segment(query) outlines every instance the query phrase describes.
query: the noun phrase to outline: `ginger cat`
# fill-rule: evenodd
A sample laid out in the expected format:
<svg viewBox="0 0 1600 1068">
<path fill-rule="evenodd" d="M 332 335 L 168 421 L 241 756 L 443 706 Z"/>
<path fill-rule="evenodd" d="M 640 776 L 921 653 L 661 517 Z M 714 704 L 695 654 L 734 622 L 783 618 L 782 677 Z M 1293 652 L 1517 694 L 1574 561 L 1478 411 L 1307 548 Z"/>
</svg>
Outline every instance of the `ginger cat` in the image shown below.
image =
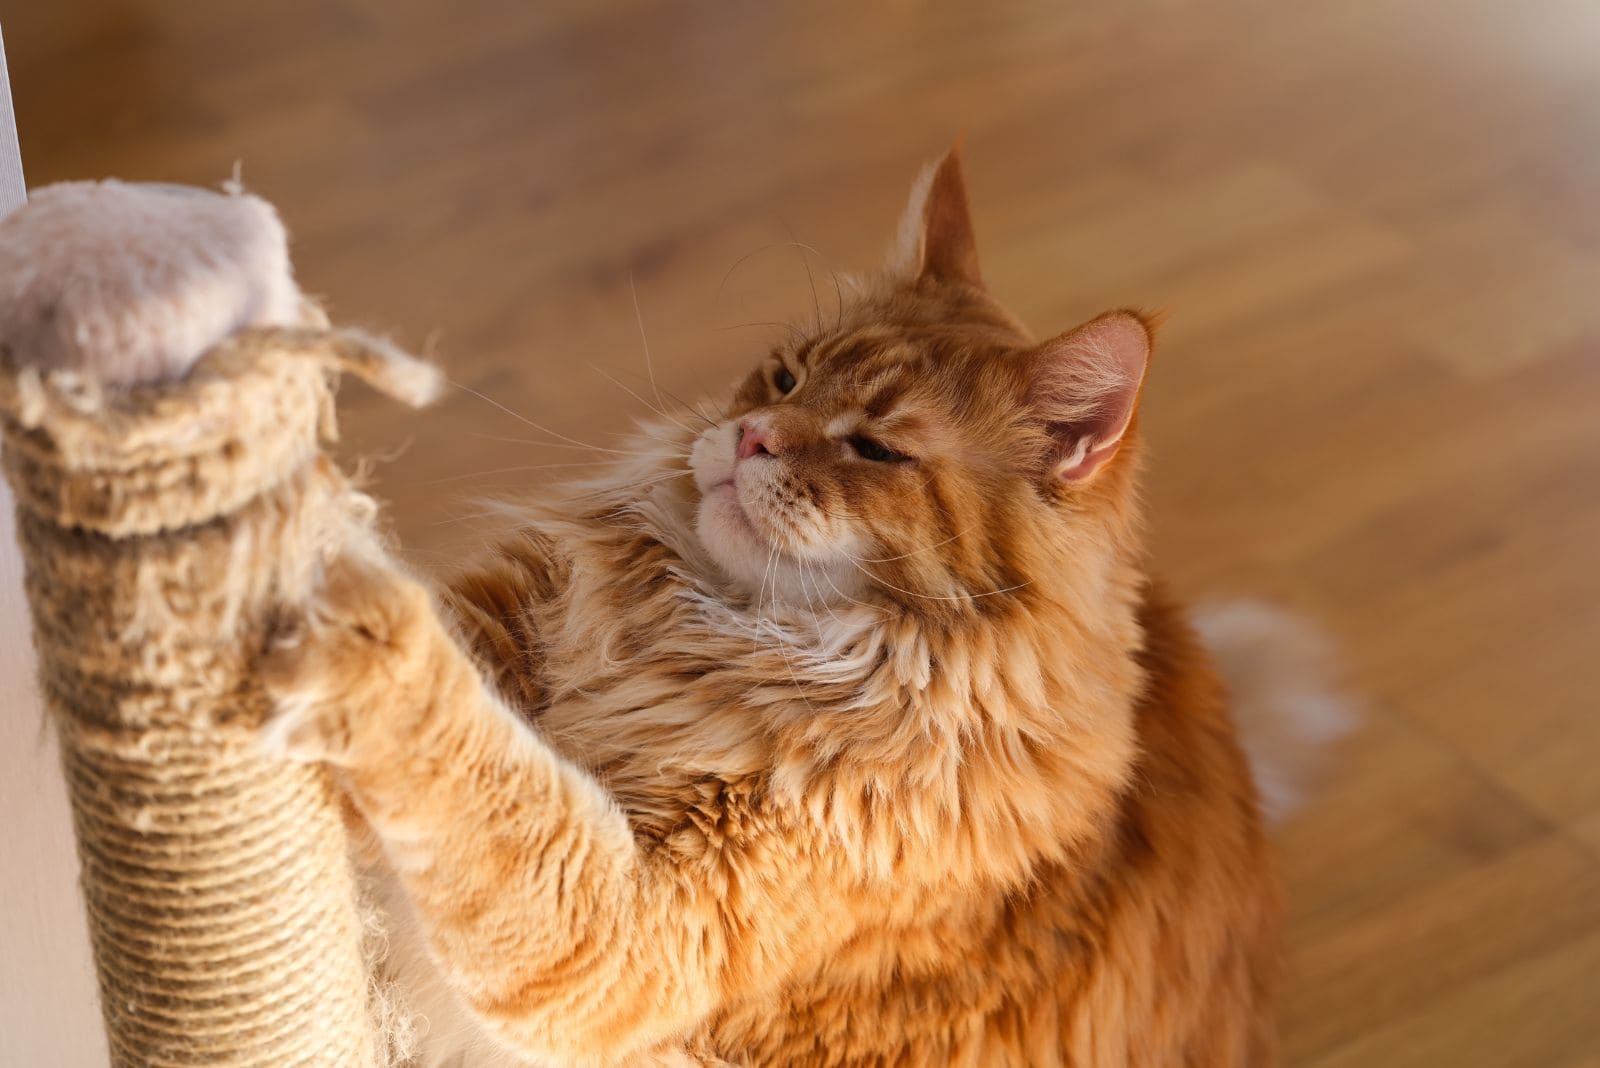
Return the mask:
<svg viewBox="0 0 1600 1068">
<path fill-rule="evenodd" d="M 753 1066 L 1269 1066 L 1280 907 L 1256 798 L 1218 680 L 1181 613 L 1148 577 L 1137 500 L 1135 413 L 1153 338 L 1146 318 L 1118 310 L 1039 343 L 982 285 L 958 157 L 952 152 L 915 187 L 896 263 L 847 294 L 839 321 L 764 358 L 699 435 L 663 424 L 633 447 L 647 453 L 574 496 L 552 491 L 483 563 L 436 596 L 386 560 L 350 556 L 330 568 L 323 597 L 265 666 L 280 709 L 266 737 L 280 753 L 333 765 L 383 850 L 397 970 L 426 1022 L 419 1063 L 604 1065 L 725 1062 Z"/>
</svg>

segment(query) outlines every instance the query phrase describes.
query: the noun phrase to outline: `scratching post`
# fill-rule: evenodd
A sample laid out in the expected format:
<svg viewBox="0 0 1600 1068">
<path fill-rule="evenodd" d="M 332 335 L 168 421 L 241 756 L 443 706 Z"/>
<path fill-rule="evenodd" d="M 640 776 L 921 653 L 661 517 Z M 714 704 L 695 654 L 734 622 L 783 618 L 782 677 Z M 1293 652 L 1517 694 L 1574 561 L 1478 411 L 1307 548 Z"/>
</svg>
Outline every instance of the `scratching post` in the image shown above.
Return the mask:
<svg viewBox="0 0 1600 1068">
<path fill-rule="evenodd" d="M 0 404 L 5 472 L 14 490 L 43 690 L 59 731 L 82 868 L 82 882 L 113 1061 L 119 1065 L 370 1065 L 384 1059 L 364 957 L 361 915 L 338 797 L 324 770 L 263 757 L 253 739 L 269 710 L 251 669 L 278 621 L 304 604 L 329 556 L 372 538 L 370 505 L 320 451 L 332 432 L 333 379 L 348 369 L 403 400 L 421 403 L 435 389 L 435 373 L 372 338 L 332 329 L 287 280 L 282 231 L 270 209 L 256 199 L 105 184 L 44 192 L 0 225 Z"/>
</svg>

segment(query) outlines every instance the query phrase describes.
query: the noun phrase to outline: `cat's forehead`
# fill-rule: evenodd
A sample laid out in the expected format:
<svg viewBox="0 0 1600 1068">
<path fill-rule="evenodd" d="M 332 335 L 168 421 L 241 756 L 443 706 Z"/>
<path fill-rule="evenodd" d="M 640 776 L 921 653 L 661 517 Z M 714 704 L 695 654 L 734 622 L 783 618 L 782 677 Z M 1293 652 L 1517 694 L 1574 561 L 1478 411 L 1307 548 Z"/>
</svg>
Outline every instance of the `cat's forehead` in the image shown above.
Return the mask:
<svg viewBox="0 0 1600 1068">
<path fill-rule="evenodd" d="M 1011 351 L 990 335 L 964 330 L 873 326 L 865 329 L 838 331 L 801 339 L 775 355 L 798 372 L 804 385 L 802 391 L 818 399 L 850 399 L 873 414 L 881 414 L 896 401 L 947 394 L 951 388 L 966 384 L 976 388 L 986 366 L 1005 360 Z"/>
<path fill-rule="evenodd" d="M 910 407 L 918 407 L 937 375 L 937 355 L 930 347 L 905 336 L 878 330 L 836 333 L 813 338 L 798 345 L 783 360 L 795 369 L 800 382 L 788 400 L 801 406 L 827 412 L 850 411 L 878 420 Z"/>
<path fill-rule="evenodd" d="M 842 382 L 851 380 L 862 381 L 894 375 L 914 374 L 928 369 L 930 352 L 910 334 L 881 327 L 835 331 L 799 340 L 791 352 L 794 363 L 816 377 Z"/>
</svg>

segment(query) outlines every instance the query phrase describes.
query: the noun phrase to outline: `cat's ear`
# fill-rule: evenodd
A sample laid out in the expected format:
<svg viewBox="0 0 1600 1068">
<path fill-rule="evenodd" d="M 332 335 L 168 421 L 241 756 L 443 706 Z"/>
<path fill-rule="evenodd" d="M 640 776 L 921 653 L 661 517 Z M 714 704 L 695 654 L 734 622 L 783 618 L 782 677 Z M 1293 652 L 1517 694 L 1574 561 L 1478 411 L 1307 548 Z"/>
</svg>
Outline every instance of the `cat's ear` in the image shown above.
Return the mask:
<svg viewBox="0 0 1600 1068">
<path fill-rule="evenodd" d="M 957 145 L 937 163 L 925 169 L 913 186 L 909 201 L 901 222 L 890 266 L 912 278 L 930 278 L 982 287 L 976 245 L 960 158 L 960 149 Z"/>
<path fill-rule="evenodd" d="M 1068 482 L 1081 482 L 1092 477 L 1117 451 L 1133 419 L 1152 347 L 1153 327 L 1151 320 L 1135 311 L 1111 311 L 1042 344 L 1028 354 L 1030 381 L 1030 402 L 1045 421 L 1052 442 L 1046 460 L 1049 477 Z"/>
</svg>

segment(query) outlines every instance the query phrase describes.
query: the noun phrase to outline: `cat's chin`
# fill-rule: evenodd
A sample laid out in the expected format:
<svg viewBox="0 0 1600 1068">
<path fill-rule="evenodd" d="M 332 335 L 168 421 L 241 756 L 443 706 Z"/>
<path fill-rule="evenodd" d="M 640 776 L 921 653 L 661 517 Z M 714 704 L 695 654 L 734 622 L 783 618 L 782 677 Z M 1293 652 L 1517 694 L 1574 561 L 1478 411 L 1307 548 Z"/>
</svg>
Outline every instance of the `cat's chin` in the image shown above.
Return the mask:
<svg viewBox="0 0 1600 1068">
<path fill-rule="evenodd" d="M 740 502 L 736 486 L 731 479 L 704 491 L 698 507 L 697 532 L 703 547 L 727 576 L 741 586 L 753 586 L 764 581 L 775 565 L 776 547 L 754 524 Z"/>
<path fill-rule="evenodd" d="M 812 606 L 850 596 L 845 590 L 857 586 L 850 576 L 838 574 L 836 567 L 822 562 L 797 560 L 758 526 L 744 509 L 732 480 L 713 486 L 701 494 L 695 528 L 702 547 L 727 580 L 754 600 Z"/>
</svg>

